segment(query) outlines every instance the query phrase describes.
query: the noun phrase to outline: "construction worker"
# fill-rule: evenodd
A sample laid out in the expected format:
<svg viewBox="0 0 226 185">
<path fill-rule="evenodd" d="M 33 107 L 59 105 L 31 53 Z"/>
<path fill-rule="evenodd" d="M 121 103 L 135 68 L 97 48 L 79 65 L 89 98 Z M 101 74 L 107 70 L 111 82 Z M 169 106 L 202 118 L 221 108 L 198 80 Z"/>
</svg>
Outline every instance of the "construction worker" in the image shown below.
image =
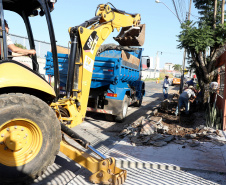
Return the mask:
<svg viewBox="0 0 226 185">
<path fill-rule="evenodd" d="M 170 77 L 167 75 L 166 74 L 163 84 L 163 91 L 164 99 L 167 99 L 168 97 L 168 93 L 169 85 L 170 83 L 168 78 Z"/>
<path fill-rule="evenodd" d="M 185 83 L 188 85 L 189 86 L 194 86 L 194 78 L 193 78 Z"/>
<path fill-rule="evenodd" d="M 8 24 L 6 20 L 4 20 L 6 33 L 7 33 L 7 43 L 9 54 L 12 54 L 14 56 L 24 56 L 35 55 L 36 53 L 37 52 L 33 49 L 29 50 L 27 49 L 23 49 L 16 46 L 15 46 L 10 37 L 8 34 L 9 33 L 9 29 Z M 0 29 L 2 29 L 1 24 L 1 19 L 0 22 Z"/>
<path fill-rule="evenodd" d="M 193 86 L 189 86 L 188 89 L 186 89 L 180 94 L 179 99 L 179 104 L 176 109 L 175 115 L 177 116 L 178 114 L 178 110 L 180 110 L 180 109 L 184 104 L 185 106 L 185 114 L 188 115 L 189 113 L 190 105 L 190 101 L 192 101 L 193 102 L 196 97 L 195 91 Z"/>
</svg>

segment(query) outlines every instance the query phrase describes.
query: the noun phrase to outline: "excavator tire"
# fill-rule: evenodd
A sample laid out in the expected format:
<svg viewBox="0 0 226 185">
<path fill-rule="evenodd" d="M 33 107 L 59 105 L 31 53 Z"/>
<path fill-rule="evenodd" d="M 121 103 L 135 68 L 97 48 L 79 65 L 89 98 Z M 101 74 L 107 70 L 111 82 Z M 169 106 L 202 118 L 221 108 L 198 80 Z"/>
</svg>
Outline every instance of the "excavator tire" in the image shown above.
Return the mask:
<svg viewBox="0 0 226 185">
<path fill-rule="evenodd" d="M 4 94 L 0 95 L 0 182 L 3 184 L 27 184 L 39 176 L 41 176 L 46 168 L 53 163 L 56 156 L 59 151 L 61 138 L 61 128 L 55 112 L 48 105 L 48 104 L 36 97 L 31 95 L 19 93 L 12 93 L 8 94 Z"/>
<path fill-rule="evenodd" d="M 118 115 L 117 114 L 115 118 L 116 122 L 122 123 L 125 119 L 127 114 L 129 102 L 129 100 L 127 96 L 128 95 L 125 95 L 121 106 L 122 106 L 121 109 L 122 110 Z"/>
</svg>

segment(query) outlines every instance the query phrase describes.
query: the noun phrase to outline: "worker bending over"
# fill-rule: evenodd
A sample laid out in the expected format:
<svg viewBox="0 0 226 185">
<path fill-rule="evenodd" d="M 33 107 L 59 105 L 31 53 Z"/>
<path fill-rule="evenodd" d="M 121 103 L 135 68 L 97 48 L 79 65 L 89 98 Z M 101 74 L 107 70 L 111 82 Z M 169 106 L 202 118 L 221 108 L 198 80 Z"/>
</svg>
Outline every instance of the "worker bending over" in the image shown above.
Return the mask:
<svg viewBox="0 0 226 185">
<path fill-rule="evenodd" d="M 176 109 L 175 115 L 177 116 L 178 114 L 178 110 L 180 110 L 180 109 L 184 104 L 185 106 L 185 114 L 187 115 L 189 114 L 190 102 L 190 101 L 194 101 L 194 100 L 196 97 L 195 91 L 193 86 L 189 86 L 188 89 L 186 89 L 180 94 L 179 99 L 179 104 Z"/>
</svg>

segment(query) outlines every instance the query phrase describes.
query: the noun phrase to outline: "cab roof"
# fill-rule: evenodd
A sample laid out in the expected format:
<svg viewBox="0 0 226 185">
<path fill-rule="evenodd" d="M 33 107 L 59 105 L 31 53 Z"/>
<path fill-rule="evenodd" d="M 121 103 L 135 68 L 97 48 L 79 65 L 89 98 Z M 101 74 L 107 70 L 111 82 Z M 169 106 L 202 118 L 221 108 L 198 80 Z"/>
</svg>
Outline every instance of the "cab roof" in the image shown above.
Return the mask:
<svg viewBox="0 0 226 185">
<path fill-rule="evenodd" d="M 20 14 L 23 12 L 21 11 L 25 11 L 26 14 L 29 15 L 34 11 L 32 10 L 36 10 L 36 9 L 41 7 L 40 3 L 42 3 L 46 1 L 47 0 L 2 0 L 3 4 L 3 8 L 6 10 L 8 10 L 19 13 Z"/>
</svg>

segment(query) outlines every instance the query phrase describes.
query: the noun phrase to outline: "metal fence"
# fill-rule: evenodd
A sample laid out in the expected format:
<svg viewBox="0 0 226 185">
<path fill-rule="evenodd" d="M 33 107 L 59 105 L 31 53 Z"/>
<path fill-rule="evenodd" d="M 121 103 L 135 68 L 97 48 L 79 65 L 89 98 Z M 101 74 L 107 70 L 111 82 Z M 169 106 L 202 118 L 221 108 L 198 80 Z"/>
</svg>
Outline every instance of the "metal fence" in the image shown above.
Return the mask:
<svg viewBox="0 0 226 185">
<path fill-rule="evenodd" d="M 35 40 L 35 47 L 37 58 L 39 65 L 39 70 L 40 74 L 41 74 L 45 75 L 46 70 L 45 69 L 45 65 L 46 61 L 45 57 L 47 53 L 47 51 L 51 51 L 51 44 L 47 42 L 43 41 Z M 27 37 L 19 36 L 20 35 L 9 34 L 11 39 L 12 40 L 14 44 L 20 44 L 25 47 L 27 48 L 25 49 L 30 49 L 29 41 Z M 28 57 L 14 57 L 13 59 L 17 61 L 18 61 L 22 62 L 26 64 L 32 68 L 32 62 L 30 58 Z M 68 47 L 65 47 L 61 46 L 61 47 L 66 48 Z M 47 78 L 49 76 L 46 76 L 46 80 Z"/>
<path fill-rule="evenodd" d="M 38 58 L 45 58 L 45 56 L 47 53 L 47 51 L 51 51 L 51 44 L 47 42 L 43 41 L 35 40 L 35 45 L 36 53 Z M 27 37 L 20 36 L 12 34 L 9 34 L 11 38 L 11 39 L 14 43 L 15 44 L 19 44 L 23 45 L 23 46 L 27 48 L 25 49 L 30 49 L 29 41 Z"/>
</svg>

